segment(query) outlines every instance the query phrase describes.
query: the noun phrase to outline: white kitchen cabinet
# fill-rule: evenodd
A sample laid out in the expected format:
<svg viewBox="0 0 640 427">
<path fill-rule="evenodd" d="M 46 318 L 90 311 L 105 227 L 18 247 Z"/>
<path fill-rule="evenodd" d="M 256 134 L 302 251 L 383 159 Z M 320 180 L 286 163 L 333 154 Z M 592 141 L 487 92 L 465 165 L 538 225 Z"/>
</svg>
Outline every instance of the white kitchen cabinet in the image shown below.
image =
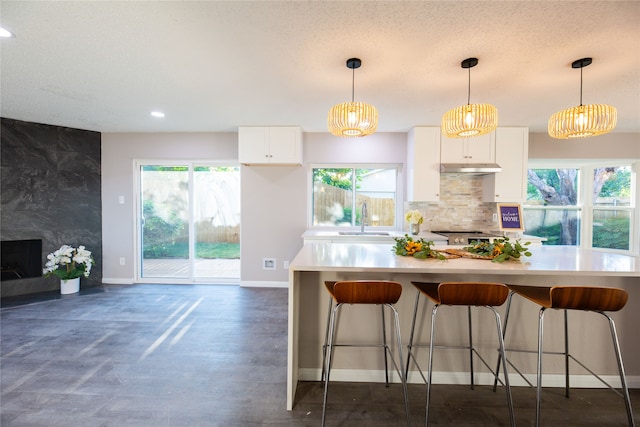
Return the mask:
<svg viewBox="0 0 640 427">
<path fill-rule="evenodd" d="M 528 150 L 528 127 L 499 127 L 495 132 L 495 162 L 503 168 L 501 172 L 483 176 L 483 202 L 523 203 L 526 199 Z"/>
<path fill-rule="evenodd" d="M 448 138 L 441 134 L 441 163 L 494 163 L 496 151 L 495 140 L 495 131 L 487 134 L 475 137 L 465 138 Z"/>
<path fill-rule="evenodd" d="M 243 164 L 247 164 L 296 165 L 302 165 L 302 132 L 300 127 L 287 126 L 277 127 L 239 127 L 239 161 Z"/>
<path fill-rule="evenodd" d="M 415 127 L 410 130 L 408 136 L 407 157 L 407 178 L 408 186 L 407 201 L 439 201 L 440 195 L 440 127 Z"/>
</svg>

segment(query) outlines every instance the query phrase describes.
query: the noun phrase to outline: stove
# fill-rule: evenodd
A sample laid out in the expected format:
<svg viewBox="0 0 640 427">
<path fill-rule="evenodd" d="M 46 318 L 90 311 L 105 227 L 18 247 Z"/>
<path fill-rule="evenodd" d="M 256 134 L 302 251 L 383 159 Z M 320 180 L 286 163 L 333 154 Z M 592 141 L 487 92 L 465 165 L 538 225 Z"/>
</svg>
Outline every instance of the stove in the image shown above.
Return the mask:
<svg viewBox="0 0 640 427">
<path fill-rule="evenodd" d="M 448 244 L 455 245 L 468 245 L 473 241 L 486 242 L 493 243 L 494 239 L 501 237 L 494 235 L 478 231 L 459 231 L 431 231 L 434 233 L 442 235 L 448 239 Z"/>
</svg>

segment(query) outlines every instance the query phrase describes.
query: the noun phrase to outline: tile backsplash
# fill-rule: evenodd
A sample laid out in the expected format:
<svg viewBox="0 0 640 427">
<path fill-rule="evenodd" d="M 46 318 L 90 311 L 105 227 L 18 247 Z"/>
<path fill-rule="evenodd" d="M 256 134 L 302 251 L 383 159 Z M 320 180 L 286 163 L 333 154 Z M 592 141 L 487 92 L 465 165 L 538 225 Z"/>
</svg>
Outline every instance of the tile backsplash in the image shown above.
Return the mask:
<svg viewBox="0 0 640 427">
<path fill-rule="evenodd" d="M 493 221 L 493 214 L 497 212 L 496 203 L 482 202 L 482 176 L 463 174 L 442 174 L 440 185 L 440 202 L 405 202 L 405 210 L 416 209 L 423 213 L 424 219 L 421 229 L 425 231 L 438 230 L 491 231 L 498 229 L 498 224 Z M 403 229 L 408 230 L 409 225 L 405 221 Z"/>
</svg>

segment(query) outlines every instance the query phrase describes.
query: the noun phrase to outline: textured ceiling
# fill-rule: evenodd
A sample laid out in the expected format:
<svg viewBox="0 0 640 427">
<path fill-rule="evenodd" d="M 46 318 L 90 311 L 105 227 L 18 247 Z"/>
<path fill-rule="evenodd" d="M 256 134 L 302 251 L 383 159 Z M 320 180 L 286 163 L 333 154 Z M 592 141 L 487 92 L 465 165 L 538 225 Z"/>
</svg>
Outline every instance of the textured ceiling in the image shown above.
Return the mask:
<svg viewBox="0 0 640 427">
<path fill-rule="evenodd" d="M 571 68 L 571 62 L 582 57 L 593 56 L 593 64 L 584 69 L 583 103 L 608 103 L 618 107 L 618 132 L 640 132 L 640 1 L 216 1 L 4 1 L 0 1 L 0 24 L 15 33 L 17 37 L 0 41 L 0 104 L 3 117 L 105 132 L 188 132 L 235 131 L 240 125 L 299 125 L 307 132 L 326 131 L 326 115 L 332 105 L 351 99 L 351 71 L 345 67 L 346 58 L 361 57 L 363 66 L 355 72 L 355 100 L 371 103 L 379 109 L 379 131 L 404 132 L 416 125 L 438 125 L 443 112 L 467 102 L 467 71 L 460 67 L 461 60 L 475 55 L 480 64 L 471 70 L 471 103 L 492 103 L 498 108 L 500 126 L 529 126 L 533 132 L 546 132 L 547 119 L 554 112 L 580 103 L 580 71 Z M 150 118 L 151 109 L 165 111 L 165 119 Z"/>
</svg>

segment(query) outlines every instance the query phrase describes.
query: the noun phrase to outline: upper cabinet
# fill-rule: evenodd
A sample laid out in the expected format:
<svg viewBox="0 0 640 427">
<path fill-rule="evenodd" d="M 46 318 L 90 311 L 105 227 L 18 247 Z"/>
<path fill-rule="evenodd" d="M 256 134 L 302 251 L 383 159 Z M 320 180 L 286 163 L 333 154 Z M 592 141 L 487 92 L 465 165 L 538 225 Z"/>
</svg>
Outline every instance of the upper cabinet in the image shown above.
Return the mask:
<svg viewBox="0 0 640 427">
<path fill-rule="evenodd" d="M 483 202 L 523 203 L 526 199 L 528 152 L 528 127 L 498 127 L 495 132 L 495 162 L 503 168 L 501 172 L 489 175 L 483 176 Z"/>
<path fill-rule="evenodd" d="M 239 127 L 239 160 L 241 164 L 280 165 L 302 165 L 302 132 L 300 127 L 287 126 L 275 127 L 255 127 Z"/>
<path fill-rule="evenodd" d="M 483 175 L 483 202 L 512 202 L 523 203 L 526 199 L 528 148 L 528 127 L 514 127 L 498 128 L 492 133 L 469 139 L 450 139 L 442 136 L 439 127 L 414 127 L 408 134 L 407 157 L 407 201 L 440 201 L 440 163 L 496 163 L 502 168 L 501 172 Z"/>
<path fill-rule="evenodd" d="M 496 147 L 495 141 L 496 135 L 495 131 L 491 133 L 475 137 L 465 138 L 448 138 L 441 135 L 441 163 L 495 163 Z"/>
<path fill-rule="evenodd" d="M 407 198 L 408 201 L 439 201 L 440 193 L 440 127 L 413 127 L 408 134 L 407 159 L 407 187 L 408 191 Z"/>
</svg>

